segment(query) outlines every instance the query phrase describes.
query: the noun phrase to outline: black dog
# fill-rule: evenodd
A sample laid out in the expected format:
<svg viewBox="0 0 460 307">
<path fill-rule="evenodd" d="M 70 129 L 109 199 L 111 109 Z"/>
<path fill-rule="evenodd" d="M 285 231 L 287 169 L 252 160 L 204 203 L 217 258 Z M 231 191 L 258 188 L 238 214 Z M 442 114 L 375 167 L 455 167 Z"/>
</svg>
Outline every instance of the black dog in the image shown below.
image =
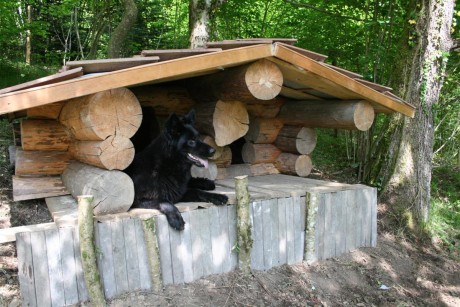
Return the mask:
<svg viewBox="0 0 460 307">
<path fill-rule="evenodd" d="M 195 111 L 193 110 L 183 117 L 173 114 L 169 117 L 161 134 L 141 152 L 136 155 L 133 162 L 125 172 L 133 179 L 135 190 L 135 199 L 132 207 L 158 209 L 165 214 L 170 225 L 177 230 L 183 230 L 185 223 L 179 211 L 174 204 L 181 201 L 188 202 L 210 202 L 216 205 L 226 204 L 228 200 L 227 196 L 203 191 L 216 189 L 213 181 L 203 178 L 191 178 L 191 168 L 193 164 L 199 167 L 208 167 L 207 158 L 213 155 L 215 151 L 212 147 L 200 141 L 198 131 L 193 127 L 195 120 Z"/>
</svg>

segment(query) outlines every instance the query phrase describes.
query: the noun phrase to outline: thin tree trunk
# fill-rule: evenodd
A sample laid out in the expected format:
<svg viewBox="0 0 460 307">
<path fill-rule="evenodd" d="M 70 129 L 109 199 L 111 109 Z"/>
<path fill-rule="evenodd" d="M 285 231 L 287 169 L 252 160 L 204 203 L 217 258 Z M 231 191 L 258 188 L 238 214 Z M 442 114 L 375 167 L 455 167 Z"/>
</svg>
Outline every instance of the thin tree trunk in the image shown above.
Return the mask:
<svg viewBox="0 0 460 307">
<path fill-rule="evenodd" d="M 31 64 L 31 30 L 30 30 L 32 19 L 32 14 L 31 5 L 28 5 L 27 8 L 27 22 L 28 28 L 26 32 L 26 50 L 25 54 L 26 60 L 26 64 Z"/>
<path fill-rule="evenodd" d="M 414 230 L 423 229 L 423 224 L 428 221 L 430 206 L 430 189 L 432 165 L 434 131 L 433 112 L 433 105 L 437 102 L 442 85 L 447 58 L 444 56 L 450 49 L 452 45 L 450 34 L 453 12 L 454 0 L 437 1 L 425 0 L 421 1 L 414 1 L 408 11 L 416 7 L 419 15 L 414 30 L 417 34 L 417 41 L 412 42 L 415 46 L 409 47 L 407 39 L 401 47 L 401 54 L 404 58 L 399 62 L 399 76 L 408 76 L 407 79 L 397 83 L 400 87 L 400 92 L 405 99 L 418 107 L 414 119 L 396 115 L 392 120 L 395 129 L 389 147 L 387 164 L 382 168 L 387 170 L 383 173 L 386 185 L 383 194 L 390 204 L 396 206 L 398 211 L 405 214 L 407 225 Z"/>
<path fill-rule="evenodd" d="M 118 58 L 122 56 L 123 50 L 124 45 L 129 32 L 134 25 L 136 21 L 138 13 L 137 4 L 132 0 L 122 0 L 124 11 L 120 22 L 113 32 L 110 39 L 108 46 L 108 58 Z"/>
<path fill-rule="evenodd" d="M 204 48 L 210 37 L 209 28 L 209 23 L 213 16 L 216 9 L 226 2 L 226 0 L 190 0 L 189 7 L 189 14 L 190 48 Z"/>
</svg>

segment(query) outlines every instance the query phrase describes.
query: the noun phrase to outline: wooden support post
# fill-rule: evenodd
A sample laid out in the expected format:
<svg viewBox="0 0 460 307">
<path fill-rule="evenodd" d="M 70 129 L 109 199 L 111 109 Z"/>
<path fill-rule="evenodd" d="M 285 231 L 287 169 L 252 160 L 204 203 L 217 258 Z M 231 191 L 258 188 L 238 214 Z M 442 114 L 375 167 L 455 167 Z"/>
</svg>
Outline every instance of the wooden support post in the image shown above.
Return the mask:
<svg viewBox="0 0 460 307">
<path fill-rule="evenodd" d="M 93 201 L 93 197 L 89 195 L 78 196 L 78 221 L 80 244 L 80 248 L 82 263 L 83 273 L 91 304 L 95 306 L 106 306 L 105 298 L 103 292 L 100 276 L 96 261 L 96 253 L 94 241 L 94 232 L 93 209 L 92 203 Z"/>
<path fill-rule="evenodd" d="M 144 237 L 146 244 L 147 253 L 150 266 L 150 273 L 152 284 L 153 290 L 158 292 L 162 289 L 163 285 L 161 275 L 161 269 L 159 249 L 157 238 L 155 221 L 153 217 L 146 219 L 141 219 Z"/>
<path fill-rule="evenodd" d="M 318 260 L 316 244 L 316 228 L 319 203 L 321 197 L 320 193 L 311 192 L 307 192 L 306 197 L 306 208 L 305 233 L 304 254 L 304 258 L 307 263 L 312 263 Z"/>
<path fill-rule="evenodd" d="M 251 233 L 250 212 L 250 198 L 248 190 L 248 176 L 239 176 L 235 178 L 235 185 L 237 204 L 237 219 L 238 247 L 239 255 L 238 259 L 239 263 L 239 267 L 243 273 L 248 274 L 251 272 L 251 253 L 253 242 Z"/>
</svg>

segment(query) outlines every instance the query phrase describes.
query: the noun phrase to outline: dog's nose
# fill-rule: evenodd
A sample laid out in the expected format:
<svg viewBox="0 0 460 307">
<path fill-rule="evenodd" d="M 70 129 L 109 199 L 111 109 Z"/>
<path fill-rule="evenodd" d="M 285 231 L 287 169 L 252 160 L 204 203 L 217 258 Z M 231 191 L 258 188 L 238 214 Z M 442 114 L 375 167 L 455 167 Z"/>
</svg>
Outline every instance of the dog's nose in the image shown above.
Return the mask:
<svg viewBox="0 0 460 307">
<path fill-rule="evenodd" d="M 209 150 L 209 155 L 211 156 L 212 154 L 213 156 L 216 151 L 215 149 L 211 147 Z"/>
</svg>

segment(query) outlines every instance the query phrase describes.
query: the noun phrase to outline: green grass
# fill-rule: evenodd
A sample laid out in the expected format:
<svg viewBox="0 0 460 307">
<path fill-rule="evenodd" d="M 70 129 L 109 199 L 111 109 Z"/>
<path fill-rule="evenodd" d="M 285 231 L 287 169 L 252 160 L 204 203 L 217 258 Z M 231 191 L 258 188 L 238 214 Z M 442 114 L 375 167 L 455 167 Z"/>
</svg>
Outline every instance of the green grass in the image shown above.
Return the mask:
<svg viewBox="0 0 460 307">
<path fill-rule="evenodd" d="M 452 167 L 440 167 L 433 169 L 432 180 L 432 189 L 431 206 L 430 219 L 428 225 L 428 229 L 433 238 L 439 238 L 444 245 L 452 252 L 459 257 L 460 251 L 460 170 Z"/>
</svg>

